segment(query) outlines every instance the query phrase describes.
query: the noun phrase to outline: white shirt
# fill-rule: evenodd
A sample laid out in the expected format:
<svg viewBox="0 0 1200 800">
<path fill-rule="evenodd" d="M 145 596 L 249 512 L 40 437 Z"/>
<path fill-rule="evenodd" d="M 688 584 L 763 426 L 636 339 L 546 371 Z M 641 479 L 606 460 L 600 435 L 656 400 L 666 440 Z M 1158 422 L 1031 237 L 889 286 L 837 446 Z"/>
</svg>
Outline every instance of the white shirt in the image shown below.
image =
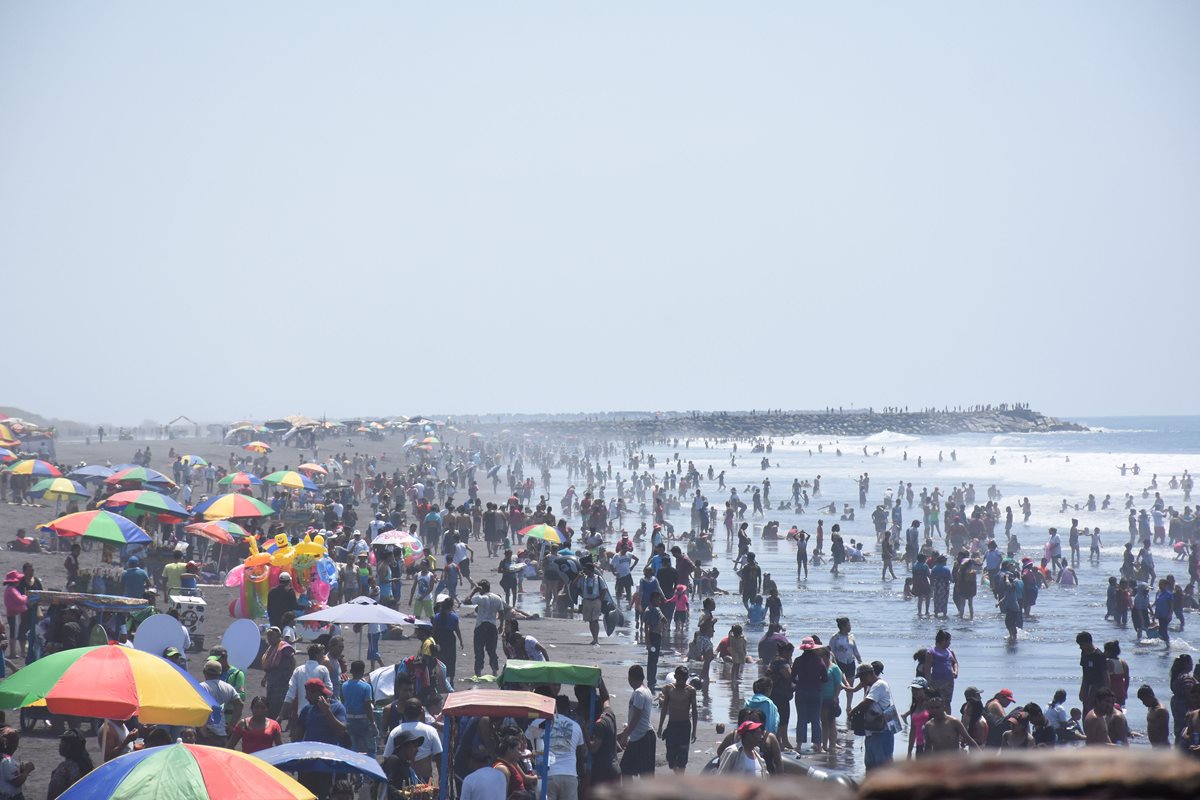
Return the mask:
<svg viewBox="0 0 1200 800">
<path fill-rule="evenodd" d="M 631 574 L 632 562 L 632 558 L 628 553 L 623 553 L 614 556 L 611 560 L 611 567 L 615 576 L 619 578 L 627 577 Z"/>
<path fill-rule="evenodd" d="M 583 746 L 583 735 L 580 726 L 572 719 L 556 715 L 553 721 L 550 734 L 550 746 L 548 776 L 566 775 L 577 776 L 577 754 L 576 749 Z M 544 720 L 538 719 L 527 728 L 527 736 L 533 743 L 536 751 L 544 741 Z"/>
<path fill-rule="evenodd" d="M 638 741 L 645 735 L 652 735 L 652 725 L 653 697 L 649 689 L 644 684 L 632 692 L 629 700 L 627 720 L 633 717 L 635 709 L 640 710 L 640 718 L 636 726 L 629 731 L 629 741 Z"/>
<path fill-rule="evenodd" d="M 887 716 L 889 730 L 894 733 L 899 732 L 901 728 L 898 716 L 895 710 L 889 685 L 881 678 L 876 680 L 867 691 L 866 698 L 875 702 L 881 712 Z"/>
<path fill-rule="evenodd" d="M 507 781 L 503 773 L 490 765 L 476 770 L 469 774 L 463 781 L 459 795 L 459 800 L 504 800 L 507 796 Z"/>
<path fill-rule="evenodd" d="M 464 543 L 460 542 L 455 545 L 454 563 L 459 564 L 469 559 L 470 555 L 468 551 L 468 546 Z"/>
<path fill-rule="evenodd" d="M 307 661 L 294 669 L 284 700 L 285 705 L 298 697 L 297 714 L 309 704 L 306 697 L 305 684 L 309 679 L 319 678 L 331 692 L 333 688 L 330 675 L 326 667 L 312 660 Z"/>
<path fill-rule="evenodd" d="M 404 731 L 412 731 L 425 738 L 415 754 L 414 761 L 419 761 L 425 758 L 440 755 L 443 749 L 437 729 L 425 722 L 415 721 L 405 721 L 393 729 L 388 737 L 383 754 L 385 758 L 393 754 L 395 749 L 395 742 L 400 733 Z"/>
</svg>

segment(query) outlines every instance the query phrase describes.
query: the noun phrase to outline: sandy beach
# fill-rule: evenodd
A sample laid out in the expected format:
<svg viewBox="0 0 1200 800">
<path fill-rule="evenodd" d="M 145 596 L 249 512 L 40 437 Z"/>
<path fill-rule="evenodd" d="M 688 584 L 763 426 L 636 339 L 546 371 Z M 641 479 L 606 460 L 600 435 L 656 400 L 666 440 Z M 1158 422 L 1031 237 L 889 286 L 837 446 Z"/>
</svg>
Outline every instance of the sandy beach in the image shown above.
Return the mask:
<svg viewBox="0 0 1200 800">
<path fill-rule="evenodd" d="M 538 593 L 539 581 L 527 581 L 518 608 L 528 613 L 541 615 L 539 619 L 522 621 L 522 630 L 538 639 L 548 649 L 554 661 L 601 666 L 619 722 L 624 721 L 629 693 L 626 671 L 632 663 L 645 663 L 645 649 L 633 642 L 626 631 L 607 638 L 601 635 L 601 648 L 591 646 L 587 626 L 578 619 L 547 618 L 545 606 Z M 243 453 L 213 438 L 116 442 L 107 438 L 104 444 L 69 441 L 57 441 L 59 463 L 128 463 L 135 451 L 150 445 L 153 454 L 152 467 L 170 474 L 169 449 L 174 446 L 178 452 L 199 455 L 218 465 L 226 463 L 231 452 Z M 37 767 L 26 783 L 27 798 L 43 798 L 51 771 L 58 762 L 57 741 L 47 725 L 39 724 L 33 735 L 23 735 L 18 757 L 33 761 Z M 731 709 L 726 705 L 714 708 L 711 700 L 701 707 L 701 721 L 688 772 L 698 772 L 713 754 L 722 736 L 714 731 L 717 723 L 728 723 Z M 65 585 L 64 553 L 21 554 L 6 550 L 1 554 L 3 570 L 19 569 L 24 560 L 32 563 L 48 590 L 60 589 Z M 227 610 L 236 590 L 223 586 L 205 585 L 202 591 L 209 608 L 203 628 L 206 647 L 216 644 L 232 620 Z M 54 504 L 34 506 L 0 503 L 0 528 L 8 540 L 19 527 L 29 530 L 54 518 Z M 353 451 L 379 455 L 387 453 L 389 470 L 399 464 L 399 438 L 388 438 L 381 442 L 355 438 Z M 416 652 L 413 640 L 384 640 L 380 651 L 386 663 L 392 664 Z M 499 558 L 488 558 L 482 542 L 477 543 L 472 574 L 476 579 L 495 574 Z M 294 448 L 279 447 L 269 455 L 273 470 L 301 463 Z M 471 690 L 472 684 L 461 679 L 469 671 L 473 654 L 459 654 L 458 690 Z M 470 649 L 473 612 L 469 605 L 459 609 L 465 642 Z M 247 672 L 247 698 L 253 695 L 262 677 L 262 670 L 252 669 Z M 98 565 L 102 552 L 98 546 L 81 556 L 81 567 Z M 188 653 L 189 671 L 201 680 L 202 653 Z M 490 494 L 490 482 L 484 482 L 480 492 L 485 502 L 506 499 Z M 359 509 L 360 528 L 370 520 L 369 507 L 361 503 Z M 356 639 L 348 638 L 347 657 L 358 658 Z M 659 770 L 666 770 L 662 743 L 658 748 Z M 661 670 L 674 664 L 668 651 L 663 654 Z M 334 449 L 334 440 L 322 441 L 322 453 Z M 98 748 L 93 736 L 88 743 L 95 762 Z M 19 713 L 6 711 L 8 722 L 15 725 Z M 674 646 L 685 652 L 687 642 L 677 641 Z M 408 602 L 402 602 L 399 609 L 409 611 Z"/>
</svg>

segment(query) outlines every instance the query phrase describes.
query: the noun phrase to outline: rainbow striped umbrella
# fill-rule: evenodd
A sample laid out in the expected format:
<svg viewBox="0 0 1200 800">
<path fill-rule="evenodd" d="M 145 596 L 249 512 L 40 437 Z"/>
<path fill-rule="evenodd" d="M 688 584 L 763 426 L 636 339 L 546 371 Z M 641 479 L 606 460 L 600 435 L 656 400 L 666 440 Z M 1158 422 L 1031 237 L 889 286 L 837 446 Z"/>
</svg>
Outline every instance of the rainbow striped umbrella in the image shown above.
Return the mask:
<svg viewBox="0 0 1200 800">
<path fill-rule="evenodd" d="M 436 437 L 432 436 L 427 436 L 420 441 L 420 444 L 428 445 L 441 444 L 440 440 Z"/>
<path fill-rule="evenodd" d="M 114 800 L 242 800 L 247 797 L 256 800 L 315 800 L 315 795 L 289 775 L 255 756 L 225 748 L 178 743 L 170 745 L 144 749 L 121 756 L 96 768 L 60 795 L 61 800 L 92 800 L 97 797 Z"/>
<path fill-rule="evenodd" d="M 44 705 L 50 713 L 97 718 L 126 719 L 136 714 L 142 723 L 194 726 L 204 725 L 215 703 L 208 691 L 183 669 L 156 655 L 114 644 L 70 649 L 51 654 L 31 663 L 0 683 L 0 708 L 11 709 Z"/>
<path fill-rule="evenodd" d="M 312 491 L 319 491 L 319 489 L 313 481 L 296 471 L 287 470 L 283 471 L 277 471 L 263 477 L 262 482 L 277 485 L 283 488 L 292 489 L 302 489 Z"/>
<path fill-rule="evenodd" d="M 62 477 L 42 479 L 30 489 L 30 494 L 44 499 L 59 501 L 90 497 L 90 492 L 78 482 Z"/>
<path fill-rule="evenodd" d="M 327 469 L 319 464 L 311 463 L 306 463 L 298 466 L 296 471 L 299 471 L 310 476 L 315 475 L 327 475 L 328 473 Z"/>
<path fill-rule="evenodd" d="M 38 527 L 50 530 L 60 536 L 69 537 L 78 536 L 92 538 L 124 545 L 135 543 L 149 542 L 150 538 L 142 529 L 129 519 L 105 510 L 94 510 L 69 514 Z"/>
<path fill-rule="evenodd" d="M 558 529 L 552 526 L 544 524 L 538 524 L 526 528 L 519 531 L 520 534 L 528 538 L 540 539 L 555 544 L 561 544 L 563 540 L 562 536 Z"/>
<path fill-rule="evenodd" d="M 11 450 L 4 447 L 0 447 L 0 464 L 7 464 L 16 461 L 19 457 Z"/>
<path fill-rule="evenodd" d="M 127 482 L 134 483 L 144 483 L 159 484 L 172 489 L 177 485 L 167 476 L 155 470 L 146 467 L 134 466 L 120 469 L 104 480 L 106 484 L 113 485 Z"/>
<path fill-rule="evenodd" d="M 166 515 L 180 519 L 188 519 L 191 515 L 177 501 L 161 493 L 149 490 L 130 490 L 116 493 L 105 499 L 101 506 L 106 509 L 128 513 L 134 516 L 140 516 L 147 513 Z"/>
<path fill-rule="evenodd" d="M 13 448 L 19 446 L 19 441 L 15 439 L 10 428 L 6 425 L 0 422 L 0 446 L 7 448 Z"/>
<path fill-rule="evenodd" d="M 254 498 L 245 495 L 234 493 L 229 493 L 215 496 L 193 507 L 193 516 L 206 520 L 270 516 L 276 511 L 270 506 Z"/>
<path fill-rule="evenodd" d="M 270 445 L 261 441 L 252 441 L 243 445 L 243 449 L 249 451 L 260 453 L 266 453 L 271 451 L 272 449 Z"/>
<path fill-rule="evenodd" d="M 180 457 L 181 462 L 185 465 L 192 466 L 198 465 L 203 466 L 209 465 L 209 461 L 198 455 L 187 454 Z"/>
<path fill-rule="evenodd" d="M 215 521 L 194 523 L 186 526 L 183 531 L 187 534 L 201 536 L 219 544 L 231 545 L 235 544 L 237 539 L 246 537 L 248 534 L 242 526 L 229 520 L 219 520 Z"/>
<path fill-rule="evenodd" d="M 43 477 L 62 477 L 61 471 L 51 463 L 38 459 L 22 459 L 10 464 L 6 469 L 10 474 Z"/>
<path fill-rule="evenodd" d="M 223 486 L 232 486 L 241 488 L 262 485 L 262 479 L 252 473 L 242 472 L 235 472 L 227 475 L 217 482 Z"/>
</svg>

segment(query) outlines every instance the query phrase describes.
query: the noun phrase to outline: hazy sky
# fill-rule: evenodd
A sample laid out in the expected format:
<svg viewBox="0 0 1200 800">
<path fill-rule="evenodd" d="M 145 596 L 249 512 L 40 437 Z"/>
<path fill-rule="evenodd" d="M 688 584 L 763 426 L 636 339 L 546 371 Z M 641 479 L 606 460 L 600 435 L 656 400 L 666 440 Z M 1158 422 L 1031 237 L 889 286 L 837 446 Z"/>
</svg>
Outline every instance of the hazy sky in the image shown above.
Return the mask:
<svg viewBox="0 0 1200 800">
<path fill-rule="evenodd" d="M 1198 413 L 1195 349 L 1200 229 L 1200 2 L 554 3 L 28 2 L 0 5 L 0 243 L 5 321 L 0 403 L 88 421 L 324 414 L 916 405 L 1023 400 L 1051 414 Z"/>
</svg>

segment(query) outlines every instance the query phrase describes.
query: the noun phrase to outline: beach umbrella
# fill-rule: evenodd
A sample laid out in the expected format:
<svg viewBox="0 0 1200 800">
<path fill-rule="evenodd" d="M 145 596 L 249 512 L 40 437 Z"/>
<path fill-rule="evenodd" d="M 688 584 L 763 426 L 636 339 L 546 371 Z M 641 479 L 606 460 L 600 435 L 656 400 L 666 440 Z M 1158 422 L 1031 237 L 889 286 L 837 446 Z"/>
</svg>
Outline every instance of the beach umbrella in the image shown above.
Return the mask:
<svg viewBox="0 0 1200 800">
<path fill-rule="evenodd" d="M 143 749 L 121 756 L 99 766 L 78 781 L 59 796 L 61 800 L 93 800 L 98 797 L 113 800 L 266 800 L 315 800 L 315 795 L 289 775 L 255 756 L 225 748 L 178 743 L 164 746 Z"/>
<path fill-rule="evenodd" d="M 442 442 L 436 437 L 432 436 L 428 436 L 420 440 L 420 444 L 429 445 L 439 444 Z"/>
<path fill-rule="evenodd" d="M 11 463 L 6 469 L 10 474 L 19 475 L 26 475 L 38 477 L 62 477 L 61 471 L 51 463 L 38 459 L 22 459 Z"/>
<path fill-rule="evenodd" d="M 0 424 L 0 446 L 7 448 L 14 448 L 19 446 L 19 442 L 13 435 L 10 428 L 4 424 Z"/>
<path fill-rule="evenodd" d="M 399 529 L 392 529 L 381 533 L 372 540 L 372 546 L 377 546 L 392 545 L 406 547 L 411 547 L 415 546 L 419 548 L 423 545 L 420 540 L 406 531 Z"/>
<path fill-rule="evenodd" d="M 68 537 L 87 537 L 122 545 L 137 543 L 146 543 L 151 541 L 150 537 L 137 525 L 129 519 L 106 510 L 94 510 L 68 514 L 39 527 L 51 530 L 59 536 Z"/>
<path fill-rule="evenodd" d="M 193 523 L 185 526 L 184 533 L 203 537 L 219 544 L 230 545 L 236 544 L 238 539 L 246 537 L 248 534 L 242 526 L 228 520 L 213 521 Z"/>
<path fill-rule="evenodd" d="M 297 471 L 307 474 L 311 477 L 313 475 L 327 475 L 328 473 L 327 469 L 319 464 L 311 463 L 306 463 L 298 466 Z"/>
<path fill-rule="evenodd" d="M 193 516 L 206 520 L 213 520 L 233 518 L 260 517 L 272 515 L 276 512 L 272 507 L 254 498 L 242 494 L 230 493 L 215 496 L 193 507 Z"/>
<path fill-rule="evenodd" d="M 59 478 L 47 478 L 37 482 L 30 490 L 31 495 L 45 499 L 58 501 L 90 497 L 90 492 L 81 484 L 67 478 L 57 477 Z"/>
<path fill-rule="evenodd" d="M 200 465 L 201 466 L 205 466 L 210 465 L 208 461 L 202 457 L 197 455 L 188 454 L 181 456 L 181 463 L 190 466 Z"/>
<path fill-rule="evenodd" d="M 420 622 L 416 617 L 395 610 L 381 604 L 367 596 L 360 596 L 350 601 L 299 617 L 296 621 L 345 625 L 364 624 L 411 625 Z M 362 629 L 359 633 L 359 648 L 361 656 L 362 644 Z"/>
<path fill-rule="evenodd" d="M 101 482 L 115 473 L 112 468 L 102 465 L 86 465 L 78 468 L 68 473 L 67 477 L 85 483 L 93 481 Z"/>
<path fill-rule="evenodd" d="M 50 713 L 83 717 L 124 719 L 137 715 L 141 723 L 192 726 L 204 725 L 216 703 L 208 691 L 183 669 L 160 656 L 113 644 L 59 651 L 32 662 L 0 683 L 0 708 L 14 709 L 43 704 Z"/>
<path fill-rule="evenodd" d="M 274 472 L 263 477 L 262 482 L 277 485 L 283 488 L 292 489 L 302 489 L 312 491 L 319 491 L 319 487 L 311 480 L 298 472 L 290 470 L 283 470 Z"/>
<path fill-rule="evenodd" d="M 321 610 L 296 618 L 300 622 L 310 622 L 333 623 L 342 625 L 367 624 L 411 625 L 419 622 L 414 616 L 397 611 L 379 603 L 371 598 L 363 595 L 341 604 L 327 607 Z"/>
<path fill-rule="evenodd" d="M 155 470 L 146 467 L 134 466 L 126 466 L 122 468 L 117 468 L 114 473 L 105 479 L 105 484 L 116 485 L 123 483 L 138 483 L 159 485 L 168 488 L 173 488 L 177 485 L 167 476 Z"/>
<path fill-rule="evenodd" d="M 150 490 L 131 490 L 116 493 L 104 500 L 100 507 L 107 509 L 128 512 L 135 516 L 148 513 L 170 516 L 179 519 L 186 519 L 191 517 L 190 513 L 176 501 L 166 495 Z"/>
<path fill-rule="evenodd" d="M 256 440 L 243 445 L 243 449 L 249 451 L 259 453 L 266 453 L 271 451 L 272 449 L 270 445 L 264 442 Z"/>
<path fill-rule="evenodd" d="M 488 478 L 496 477 L 500 470 L 502 465 L 498 464 L 488 470 L 487 475 Z"/>
<path fill-rule="evenodd" d="M 20 459 L 19 458 L 16 453 L 9 449 L 4 447 L 0 447 L 0 464 L 8 464 Z"/>
<path fill-rule="evenodd" d="M 245 472 L 235 472 L 227 475 L 217 482 L 223 486 L 232 486 L 241 488 L 262 485 L 263 480 L 254 474 Z"/>
<path fill-rule="evenodd" d="M 538 524 L 526 528 L 519 531 L 519 534 L 528 538 L 539 539 L 555 544 L 563 544 L 563 539 L 561 534 L 555 527 L 545 524 Z"/>
<path fill-rule="evenodd" d="M 361 774 L 380 782 L 386 782 L 387 778 L 378 762 L 372 757 L 335 745 L 309 741 L 289 743 L 257 751 L 252 755 L 279 769 L 289 772 L 319 772 L 343 774 L 349 772 Z"/>
</svg>

